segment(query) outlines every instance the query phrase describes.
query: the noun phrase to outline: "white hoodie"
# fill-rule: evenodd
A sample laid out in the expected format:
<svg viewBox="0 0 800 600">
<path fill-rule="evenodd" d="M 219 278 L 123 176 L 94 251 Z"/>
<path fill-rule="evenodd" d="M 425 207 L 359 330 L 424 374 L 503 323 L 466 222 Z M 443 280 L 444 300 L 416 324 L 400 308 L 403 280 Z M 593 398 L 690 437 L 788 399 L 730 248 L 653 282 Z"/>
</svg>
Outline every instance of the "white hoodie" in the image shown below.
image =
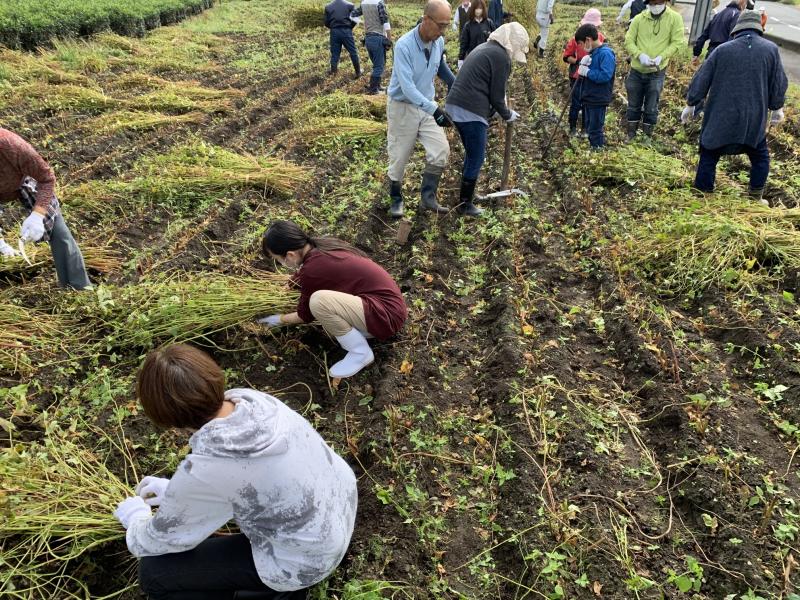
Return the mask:
<svg viewBox="0 0 800 600">
<path fill-rule="evenodd" d="M 232 519 L 251 542 L 255 565 L 263 582 L 275 591 L 292 591 L 318 583 L 330 574 L 344 557 L 353 531 L 357 505 L 356 479 L 348 464 L 329 447 L 308 421 L 274 397 L 251 389 L 232 389 L 225 396 L 237 405 L 229 416 L 212 420 L 194 433 L 189 441 L 192 451 L 182 462 L 170 481 L 159 509 L 153 517 L 133 522 L 127 531 L 127 545 L 133 556 L 140 557 L 189 551 Z"/>
</svg>

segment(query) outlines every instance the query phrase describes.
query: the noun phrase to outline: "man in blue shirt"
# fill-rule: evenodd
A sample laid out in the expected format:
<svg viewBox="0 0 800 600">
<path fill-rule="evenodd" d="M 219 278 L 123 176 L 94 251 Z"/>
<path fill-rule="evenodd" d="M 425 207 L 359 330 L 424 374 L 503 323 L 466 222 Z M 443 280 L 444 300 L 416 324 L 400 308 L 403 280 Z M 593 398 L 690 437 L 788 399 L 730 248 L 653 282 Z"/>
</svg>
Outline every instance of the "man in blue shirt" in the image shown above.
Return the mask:
<svg viewBox="0 0 800 600">
<path fill-rule="evenodd" d="M 442 0 L 428 0 L 421 23 L 404 35 L 395 44 L 393 70 L 387 94 L 388 148 L 389 162 L 388 175 L 390 180 L 391 216 L 399 217 L 404 214 L 403 199 L 401 190 L 404 172 L 418 139 L 426 151 L 426 164 L 421 187 L 422 206 L 437 213 L 447 213 L 447 209 L 438 204 L 436 197 L 440 179 L 449 156 L 449 145 L 442 128 L 452 126 L 452 121 L 434 100 L 434 81 L 443 60 L 444 48 L 443 35 L 450 25 L 451 15 L 449 4 Z"/>
</svg>

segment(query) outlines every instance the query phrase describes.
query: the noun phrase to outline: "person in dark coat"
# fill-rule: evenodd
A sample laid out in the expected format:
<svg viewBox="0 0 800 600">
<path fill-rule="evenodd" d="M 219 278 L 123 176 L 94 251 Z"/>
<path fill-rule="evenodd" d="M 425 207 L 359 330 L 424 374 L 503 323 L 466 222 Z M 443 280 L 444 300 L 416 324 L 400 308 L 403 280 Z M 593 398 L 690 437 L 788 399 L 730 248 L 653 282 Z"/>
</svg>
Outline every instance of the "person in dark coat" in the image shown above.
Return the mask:
<svg viewBox="0 0 800 600">
<path fill-rule="evenodd" d="M 687 105 L 681 116 L 681 121 L 686 124 L 693 118 L 696 106 L 705 100 L 705 109 L 700 141 L 700 154 L 694 187 L 706 193 L 714 190 L 716 166 L 722 155 L 747 154 L 751 162 L 749 194 L 763 203 L 763 191 L 769 172 L 769 155 L 766 138 L 768 114 L 772 110 L 770 122 L 775 125 L 783 120 L 783 107 L 788 84 L 777 45 L 762 38 L 763 32 L 759 14 L 753 11 L 744 11 L 732 31 L 734 39 L 719 46 L 700 68 L 691 81 L 687 94 Z"/>
<path fill-rule="evenodd" d="M 512 61 L 525 62 L 529 44 L 529 35 L 521 24 L 513 22 L 499 27 L 489 36 L 489 40 L 470 53 L 459 71 L 454 84 L 447 97 L 445 108 L 457 128 L 465 149 L 458 209 L 461 215 L 477 217 L 484 211 L 474 205 L 473 199 L 477 180 L 484 160 L 487 140 L 488 120 L 495 112 L 509 124 L 519 118 L 519 114 L 508 108 L 505 99 L 507 83 L 511 73 Z"/>
<path fill-rule="evenodd" d="M 488 40 L 490 34 L 496 28 L 494 22 L 486 16 L 487 12 L 484 0 L 475 0 L 471 5 L 467 14 L 468 20 L 461 33 L 460 38 L 460 47 L 458 61 L 458 67 L 460 68 L 468 54 L 478 46 Z"/>
<path fill-rule="evenodd" d="M 348 51 L 355 71 L 354 78 L 358 79 L 361 75 L 360 63 L 352 30 L 358 22 L 350 18 L 355 6 L 346 0 L 333 0 L 324 8 L 324 25 L 330 29 L 330 51 L 331 55 L 330 74 L 334 76 L 337 72 L 342 46 Z"/>
<path fill-rule="evenodd" d="M 712 18 L 702 33 L 697 39 L 693 48 L 693 64 L 698 65 L 705 43 L 708 42 L 708 51 L 706 57 L 707 59 L 716 47 L 729 40 L 733 29 L 737 22 L 742 10 L 744 10 L 747 0 L 732 0 L 729 4 Z"/>
</svg>

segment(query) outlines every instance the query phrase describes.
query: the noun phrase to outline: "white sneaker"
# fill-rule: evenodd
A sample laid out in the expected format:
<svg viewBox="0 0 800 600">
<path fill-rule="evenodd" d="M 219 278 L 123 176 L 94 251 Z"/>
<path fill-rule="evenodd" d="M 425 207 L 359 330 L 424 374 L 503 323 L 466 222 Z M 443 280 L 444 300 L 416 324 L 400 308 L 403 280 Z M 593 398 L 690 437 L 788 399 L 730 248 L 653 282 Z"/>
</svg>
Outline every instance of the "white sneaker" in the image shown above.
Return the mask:
<svg viewBox="0 0 800 600">
<path fill-rule="evenodd" d="M 329 373 L 331 378 L 344 378 L 353 376 L 359 372 L 374 361 L 374 355 L 365 337 L 359 330 L 353 328 L 346 334 L 336 338 L 342 348 L 348 351 L 344 358 L 330 367 Z"/>
</svg>

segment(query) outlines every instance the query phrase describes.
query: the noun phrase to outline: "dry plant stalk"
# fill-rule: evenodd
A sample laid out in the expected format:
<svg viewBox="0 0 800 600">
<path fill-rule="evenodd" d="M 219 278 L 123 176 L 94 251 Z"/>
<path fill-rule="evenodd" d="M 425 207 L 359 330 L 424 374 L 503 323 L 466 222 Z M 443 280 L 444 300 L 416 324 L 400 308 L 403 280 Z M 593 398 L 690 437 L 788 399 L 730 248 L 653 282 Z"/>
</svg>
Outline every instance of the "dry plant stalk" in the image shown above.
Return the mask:
<svg viewBox="0 0 800 600">
<path fill-rule="evenodd" d="M 0 596 L 31 600 L 87 598 L 88 594 L 85 584 L 75 576 L 76 561 L 87 552 L 111 542 L 124 539 L 125 532 L 113 516 L 113 510 L 117 503 L 132 493 L 132 487 L 109 470 L 94 452 L 60 435 L 54 435 L 37 444 L 18 444 L 0 452 L 0 512 L 3 516 L 0 528 Z M 125 466 L 135 478 L 130 457 L 122 451 Z M 133 559 L 126 553 L 121 560 L 123 564 Z"/>
</svg>

